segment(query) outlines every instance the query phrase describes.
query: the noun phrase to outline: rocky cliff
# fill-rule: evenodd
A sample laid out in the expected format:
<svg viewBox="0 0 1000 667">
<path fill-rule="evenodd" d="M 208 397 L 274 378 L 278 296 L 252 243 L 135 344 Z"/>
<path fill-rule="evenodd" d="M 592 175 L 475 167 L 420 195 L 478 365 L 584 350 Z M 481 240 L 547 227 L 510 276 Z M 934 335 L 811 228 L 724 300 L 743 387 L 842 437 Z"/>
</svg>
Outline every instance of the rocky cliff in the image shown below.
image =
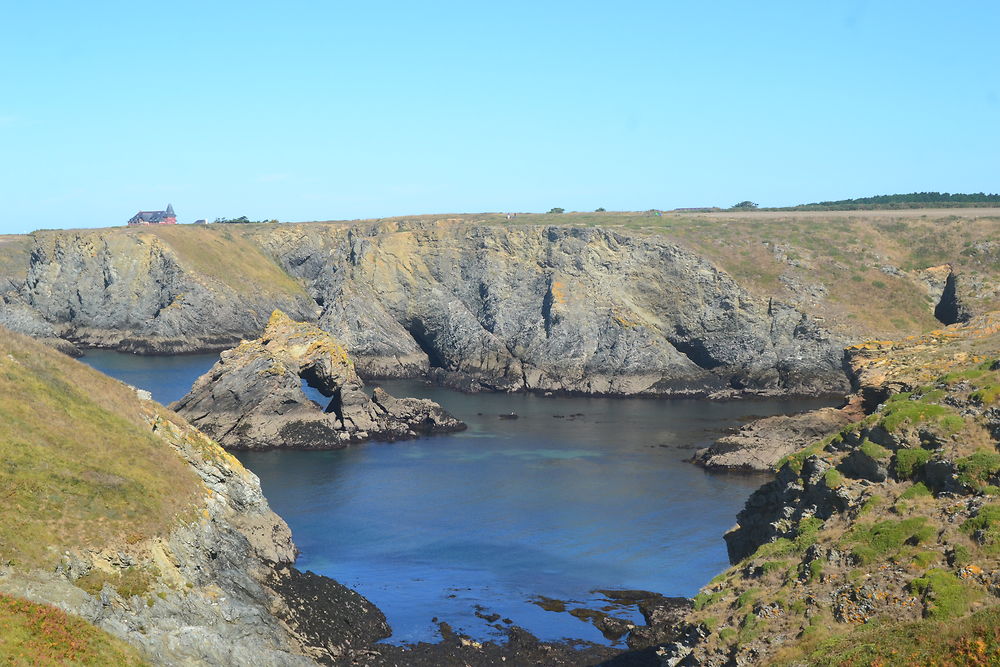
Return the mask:
<svg viewBox="0 0 1000 667">
<path fill-rule="evenodd" d="M 280 308 L 300 319 L 315 318 L 315 305 L 298 285 L 245 240 L 195 229 L 160 229 L 148 228 L 35 233 L 28 253 L 23 279 L 7 290 L 0 312 L 0 321 L 28 335 L 58 336 L 83 346 L 114 348 L 130 352 L 165 354 L 221 349 L 234 344 L 250 332 L 259 333 L 273 308 Z"/>
<path fill-rule="evenodd" d="M 950 664 L 991 664 L 1000 653 L 1000 637 L 994 632 L 1000 619 L 1000 360 L 1000 315 L 986 315 L 972 321 L 897 342 L 872 342 L 851 347 L 849 361 L 867 417 L 833 431 L 783 460 L 776 478 L 751 495 L 726 541 L 733 567 L 713 579 L 694 600 L 695 609 L 678 630 L 682 639 L 659 648 L 661 663 L 669 665 L 790 664 Z"/>
<path fill-rule="evenodd" d="M 545 390 L 624 395 L 715 392 L 723 389 L 831 392 L 844 386 L 837 343 L 805 315 L 787 306 L 753 297 L 722 272 L 700 258 L 662 239 L 631 237 L 598 229 L 480 227 L 445 223 L 399 223 L 345 228 L 305 225 L 278 228 L 257 240 L 288 272 L 305 282 L 323 310 L 318 323 L 345 343 L 363 374 L 398 376 L 427 371 L 439 379 L 466 389 Z"/>
<path fill-rule="evenodd" d="M 426 434 L 462 430 L 466 426 L 431 400 L 408 398 L 398 399 L 378 388 L 368 396 L 346 350 L 326 332 L 314 325 L 294 321 L 280 311 L 274 311 L 262 336 L 223 353 L 219 361 L 195 383 L 190 392 L 170 407 L 227 447 L 240 449 L 295 448 L 305 449 L 336 448 L 371 439 L 396 440 Z M 303 393 L 303 383 L 309 384 L 326 397 L 326 405 L 318 405 Z"/>
<path fill-rule="evenodd" d="M 316 224 L 255 226 L 247 229 L 191 228 L 36 233 L 23 258 L 28 266 L 5 298 L 6 321 L 30 333 L 55 334 L 78 343 L 145 352 L 167 352 L 220 349 L 261 334 L 268 313 L 277 307 L 298 320 L 315 320 L 345 345 L 363 377 L 430 375 L 463 389 L 563 391 L 620 395 L 712 394 L 718 392 L 833 392 L 847 387 L 841 366 L 841 344 L 804 313 L 778 301 L 754 296 L 709 262 L 657 236 L 638 237 L 592 228 L 478 226 L 454 222 L 394 222 L 350 225 Z"/>
</svg>

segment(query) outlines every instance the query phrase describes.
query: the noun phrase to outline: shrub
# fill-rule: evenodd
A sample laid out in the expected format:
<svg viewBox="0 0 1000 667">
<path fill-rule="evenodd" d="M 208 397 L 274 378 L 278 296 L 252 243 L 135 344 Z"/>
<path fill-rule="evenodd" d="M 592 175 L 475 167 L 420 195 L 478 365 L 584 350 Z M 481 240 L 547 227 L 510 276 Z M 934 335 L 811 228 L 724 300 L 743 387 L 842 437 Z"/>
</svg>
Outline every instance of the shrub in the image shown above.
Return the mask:
<svg viewBox="0 0 1000 667">
<path fill-rule="evenodd" d="M 904 493 L 900 495 L 900 499 L 906 500 L 930 496 L 931 494 L 930 490 L 921 481 L 910 486 Z"/>
<path fill-rule="evenodd" d="M 891 451 L 867 439 L 862 443 L 860 448 L 862 452 L 872 459 L 877 460 L 882 460 L 890 458 L 893 455 Z"/>
<path fill-rule="evenodd" d="M 555 208 L 550 209 L 549 214 L 563 214 L 565 209 L 557 207 L 553 207 Z"/>
<path fill-rule="evenodd" d="M 923 576 L 910 582 L 909 587 L 911 592 L 924 597 L 926 617 L 941 620 L 961 615 L 967 610 L 970 604 L 977 595 L 975 591 L 963 585 L 961 581 L 952 573 L 941 569 L 932 569 Z"/>
<path fill-rule="evenodd" d="M 1000 503 L 991 503 L 981 507 L 976 515 L 968 519 L 961 524 L 960 529 L 975 538 L 991 553 L 1000 552 Z"/>
<path fill-rule="evenodd" d="M 981 449 L 971 455 L 957 460 L 956 465 L 959 471 L 959 482 L 971 488 L 980 490 L 984 488 L 993 476 L 1000 472 L 1000 453 L 986 449 Z"/>
<path fill-rule="evenodd" d="M 834 468 L 830 468 L 824 473 L 823 482 L 826 487 L 830 489 L 834 489 L 838 488 L 844 484 L 844 476 L 839 471 Z"/>
<path fill-rule="evenodd" d="M 898 479 L 910 479 L 915 475 L 919 467 L 923 466 L 933 456 L 931 451 L 920 448 L 902 449 L 896 451 L 895 458 L 894 471 Z"/>
<path fill-rule="evenodd" d="M 888 520 L 872 524 L 858 524 L 844 537 L 845 541 L 856 545 L 851 551 L 862 564 L 867 564 L 897 555 L 906 543 L 920 544 L 929 540 L 936 534 L 933 527 L 926 525 L 927 517 L 915 517 L 901 520 Z"/>
</svg>

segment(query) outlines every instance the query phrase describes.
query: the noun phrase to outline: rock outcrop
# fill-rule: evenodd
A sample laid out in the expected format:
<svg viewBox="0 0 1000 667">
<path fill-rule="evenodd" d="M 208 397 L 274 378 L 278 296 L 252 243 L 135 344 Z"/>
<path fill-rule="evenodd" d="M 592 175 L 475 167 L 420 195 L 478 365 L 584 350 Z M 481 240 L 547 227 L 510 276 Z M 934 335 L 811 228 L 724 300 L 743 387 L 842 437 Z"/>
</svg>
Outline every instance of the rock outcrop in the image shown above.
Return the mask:
<svg viewBox="0 0 1000 667">
<path fill-rule="evenodd" d="M 741 472 L 771 472 L 782 458 L 865 416 L 856 405 L 849 405 L 842 408 L 824 408 L 794 415 L 780 415 L 755 420 L 744 425 L 734 434 L 724 436 L 709 447 L 698 451 L 693 458 L 693 462 L 708 469 Z"/>
<path fill-rule="evenodd" d="M 18 450 L 32 455 L 6 471 L 2 481 L 10 511 L 0 523 L 0 592 L 56 606 L 80 617 L 139 648 L 147 660 L 162 665 L 305 665 L 343 661 L 354 651 L 390 634 L 383 614 L 363 597 L 330 580 L 294 570 L 296 551 L 287 524 L 271 510 L 260 489 L 259 480 L 219 446 L 176 415 L 125 386 L 14 333 L 0 329 L 0 358 L 5 392 L 3 405 L 4 417 L 44 409 L 41 403 L 66 405 L 67 410 L 19 432 Z M 69 432 L 74 452 L 92 452 L 88 460 L 65 459 L 52 441 Z M 37 467 L 49 474 L 44 502 L 31 488 Z M 119 514 L 111 509 L 120 495 L 129 510 Z M 318 632 L 308 619 L 322 619 L 327 632 Z M 42 547 L 22 541 L 45 541 Z M 62 396 L 58 404 L 48 392 Z M 105 543 L 93 543 L 97 533 Z"/>
<path fill-rule="evenodd" d="M 225 349 L 250 334 L 258 335 L 272 309 L 279 308 L 302 320 L 316 317 L 315 305 L 295 282 L 246 241 L 191 228 L 165 230 L 125 229 L 35 233 L 24 281 L 10 298 L 33 311 L 59 336 L 85 347 L 106 347 L 146 354 L 168 354 Z M 19 326 L 24 317 L 9 322 L 14 329 L 33 336 L 33 330 Z"/>
<path fill-rule="evenodd" d="M 170 407 L 228 448 L 239 449 L 295 448 L 302 449 L 328 449 L 372 439 L 397 440 L 426 434 L 462 430 L 465 425 L 444 411 L 437 403 L 424 399 L 394 398 L 378 387 L 368 396 L 346 350 L 326 332 L 311 324 L 296 322 L 280 311 L 274 311 L 262 336 L 222 353 L 220 360 L 204 375 L 197 380 L 189 393 Z M 304 383 L 319 391 L 329 402 L 321 407 L 303 392 Z"/>
</svg>

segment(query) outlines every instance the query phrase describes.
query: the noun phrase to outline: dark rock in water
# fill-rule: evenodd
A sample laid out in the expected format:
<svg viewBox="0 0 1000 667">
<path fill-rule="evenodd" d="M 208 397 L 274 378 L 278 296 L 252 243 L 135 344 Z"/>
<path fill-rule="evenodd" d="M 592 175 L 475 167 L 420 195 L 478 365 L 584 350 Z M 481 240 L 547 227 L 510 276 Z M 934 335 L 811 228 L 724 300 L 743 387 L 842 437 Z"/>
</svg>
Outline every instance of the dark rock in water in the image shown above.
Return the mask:
<svg viewBox="0 0 1000 667">
<path fill-rule="evenodd" d="M 420 643 L 403 647 L 384 644 L 375 644 L 362 655 L 356 655 L 356 662 L 346 664 L 361 664 L 374 667 L 404 666 L 411 667 L 465 667 L 471 665 L 543 665 L 557 667 L 601 664 L 620 653 L 619 649 L 582 641 L 542 642 L 529 632 L 517 626 L 501 627 L 506 637 L 506 642 L 493 641 L 479 642 L 456 632 L 446 623 L 438 623 L 442 640 L 436 644 Z"/>
<path fill-rule="evenodd" d="M 314 652 L 319 648 L 327 654 L 313 657 L 341 658 L 391 635 L 391 630 L 383 613 L 364 597 L 329 578 L 309 572 L 302 572 L 293 567 L 276 567 L 267 583 L 286 603 L 276 608 L 275 614 L 292 632 L 301 641 Z"/>
<path fill-rule="evenodd" d="M 516 413 L 510 412 L 512 413 L 501 414 L 497 416 L 501 419 L 509 420 L 518 419 L 519 417 Z"/>
<path fill-rule="evenodd" d="M 276 447 L 313 449 L 336 448 L 371 439 L 392 440 L 417 437 L 422 434 L 462 430 L 465 425 L 444 411 L 438 404 L 426 399 L 397 399 L 378 387 L 368 397 L 344 348 L 327 333 L 310 324 L 295 322 L 279 311 L 274 312 L 262 337 L 222 353 L 220 361 L 196 381 L 190 392 L 171 406 L 192 423 L 227 447 L 238 449 L 264 449 Z M 325 411 L 306 396 L 301 388 L 304 381 L 330 399 Z"/>
<path fill-rule="evenodd" d="M 555 599 L 542 596 L 537 596 L 532 602 L 546 611 L 557 612 L 566 612 L 566 607 L 565 602 Z"/>
</svg>

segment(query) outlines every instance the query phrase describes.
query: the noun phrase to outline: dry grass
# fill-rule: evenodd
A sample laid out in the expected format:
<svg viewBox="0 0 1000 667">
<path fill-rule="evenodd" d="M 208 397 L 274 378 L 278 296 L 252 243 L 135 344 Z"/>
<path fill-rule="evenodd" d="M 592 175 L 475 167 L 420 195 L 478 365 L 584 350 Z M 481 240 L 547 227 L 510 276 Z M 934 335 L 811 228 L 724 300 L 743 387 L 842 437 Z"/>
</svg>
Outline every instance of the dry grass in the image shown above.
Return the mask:
<svg viewBox="0 0 1000 667">
<path fill-rule="evenodd" d="M 57 608 L 0 594 L 0 662 L 6 665 L 91 665 L 99 667 L 136 666 L 146 664 L 133 648 L 81 619 L 65 613 Z"/>
<path fill-rule="evenodd" d="M 17 566 L 42 567 L 56 562 L 64 549 L 87 547 L 103 548 L 160 534 L 170 527 L 180 513 L 193 505 L 201 485 L 193 471 L 164 441 L 153 436 L 144 416 L 145 411 L 132 390 L 86 366 L 25 337 L 0 329 L 0 492 L 5 510 L 0 521 L 0 559 L 13 561 Z"/>
<path fill-rule="evenodd" d="M 0 235 L 0 291 L 12 287 L 5 282 L 9 279 L 18 282 L 26 278 L 30 250 L 32 242 L 30 236 L 16 235 Z"/>
<path fill-rule="evenodd" d="M 125 233 L 154 236 L 160 239 L 175 251 L 182 265 L 190 270 L 215 279 L 242 294 L 273 294 L 309 298 L 304 288 L 247 238 L 247 230 L 240 229 L 241 225 L 177 226 L 168 225 L 126 229 Z"/>
</svg>

